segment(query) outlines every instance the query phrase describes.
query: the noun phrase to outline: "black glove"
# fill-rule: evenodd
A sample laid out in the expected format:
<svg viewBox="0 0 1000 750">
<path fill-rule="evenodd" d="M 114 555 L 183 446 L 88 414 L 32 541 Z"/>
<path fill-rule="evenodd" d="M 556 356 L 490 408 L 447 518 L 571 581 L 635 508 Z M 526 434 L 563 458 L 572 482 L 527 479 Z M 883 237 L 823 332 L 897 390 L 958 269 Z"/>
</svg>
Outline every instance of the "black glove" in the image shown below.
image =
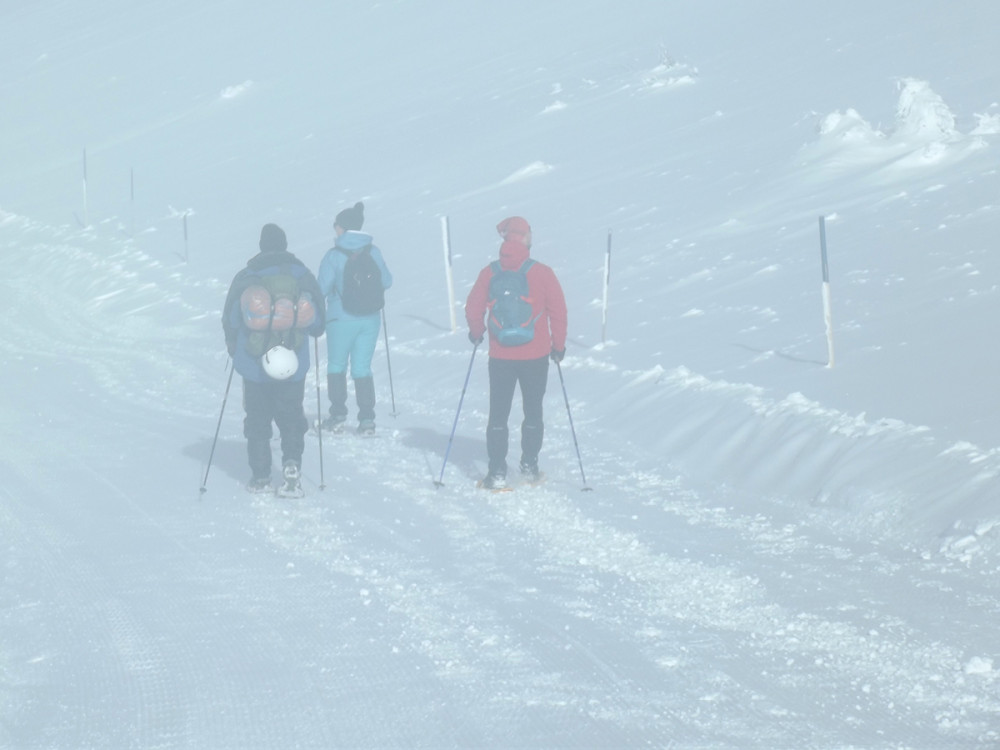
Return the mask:
<svg viewBox="0 0 1000 750">
<path fill-rule="evenodd" d="M 565 349 L 561 350 L 553 349 L 551 352 L 550 357 L 552 361 L 558 364 L 564 359 L 565 355 Z"/>
<path fill-rule="evenodd" d="M 475 336 L 471 331 L 468 335 L 469 340 L 473 345 L 477 346 L 483 343 L 484 338 L 482 334 Z"/>
<path fill-rule="evenodd" d="M 235 339 L 226 339 L 226 345 L 227 351 L 230 357 L 234 356 L 236 352 L 237 342 Z"/>
</svg>

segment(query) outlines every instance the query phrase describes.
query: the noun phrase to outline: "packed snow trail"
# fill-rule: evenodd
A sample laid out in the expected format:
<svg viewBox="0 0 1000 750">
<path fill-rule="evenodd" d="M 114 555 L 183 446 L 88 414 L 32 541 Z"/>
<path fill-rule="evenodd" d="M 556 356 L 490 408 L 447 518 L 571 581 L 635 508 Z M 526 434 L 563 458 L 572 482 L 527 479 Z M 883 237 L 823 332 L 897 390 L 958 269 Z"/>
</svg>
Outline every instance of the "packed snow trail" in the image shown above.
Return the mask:
<svg viewBox="0 0 1000 750">
<path fill-rule="evenodd" d="M 412 337 L 396 345 L 398 417 L 380 416 L 378 437 L 324 436 L 324 491 L 318 491 L 318 442 L 306 444 L 304 499 L 250 495 L 238 396 L 232 394 L 205 493 L 200 492 L 227 370 L 210 312 L 182 304 L 162 325 L 142 313 L 171 297 L 169 289 L 141 284 L 96 304 L 83 328 L 60 326 L 67 299 L 49 298 L 35 322 L 48 330 L 41 347 L 26 329 L 6 339 L 8 387 L 0 388 L 7 481 L 0 495 L 4 565 L 0 742 L 6 746 L 265 747 L 749 747 L 995 747 L 1000 714 L 993 653 L 1000 597 L 988 557 L 963 560 L 883 533 L 866 538 L 787 497 L 755 498 L 742 486 L 698 480 L 665 461 L 661 443 L 631 444 L 627 421 L 599 415 L 663 398 L 687 435 L 706 441 L 713 415 L 739 415 L 741 440 L 761 451 L 759 440 L 827 433 L 830 417 L 795 401 L 776 409 L 758 391 L 680 372 L 636 399 L 634 374 L 567 359 L 570 393 L 613 394 L 597 405 L 576 399 L 573 410 L 592 492 L 582 492 L 573 440 L 554 386 L 547 397 L 544 485 L 495 495 L 474 488 L 484 469 L 483 370 L 476 371 L 441 487 L 435 487 L 468 351 L 452 337 Z M 887 443 L 878 435 L 855 435 L 898 458 L 926 453 L 924 437 L 895 430 Z M 426 357 L 443 373 L 432 390 L 408 377 Z M 39 375 L 62 363 L 64 352 L 73 357 L 57 389 Z M 59 251 L 37 256 L 24 273 L 59 265 Z"/>
<path fill-rule="evenodd" d="M 239 14 L 233 2 L 5 4 L 0 199 L 1 294 L 8 314 L 0 343 L 0 748 L 601 747 L 908 750 L 1000 747 L 998 439 L 996 430 L 1000 256 L 994 251 L 1000 183 L 996 2 L 811 4 L 729 4 L 723 17 L 696 3 L 536 3 L 481 3 L 464 17 L 447 3 L 306 3 Z M 231 400 L 205 494 L 200 488 L 227 369 L 218 316 L 232 274 L 254 250 L 259 224 L 277 218 L 312 269 L 329 245 L 334 206 L 367 198 L 395 275 L 389 318 L 399 418 L 381 416 L 379 438 L 325 442 L 326 492 L 318 492 L 315 445 L 306 450 L 308 497 L 292 501 L 250 496 L 238 397 Z M 479 360 L 442 488 L 433 488 L 469 352 L 464 335 L 445 325 L 439 218 L 448 215 L 457 297 L 492 252 L 493 226 L 507 211 L 524 211 L 537 228 L 537 258 L 556 267 L 572 311 L 567 373 L 591 493 L 583 493 L 554 378 L 546 406 L 545 487 L 493 496 L 473 490 L 484 462 L 485 362 Z M 828 219 L 838 368 L 825 368 L 815 231 L 817 215 Z M 605 231 L 616 239 L 606 345 L 596 346 Z M 337 55 L 329 55 L 330 29 L 377 29 L 377 33 L 337 34 Z M 515 26 L 519 46 L 496 44 L 497 29 Z M 444 25 L 452 32 L 440 45 L 426 43 Z"/>
<path fill-rule="evenodd" d="M 327 491 L 315 490 L 315 462 L 306 462 L 312 493 L 302 501 L 250 496 L 239 487 L 245 471 L 238 419 L 229 418 L 220 441 L 218 471 L 199 500 L 197 471 L 179 477 L 172 458 L 157 476 L 139 476 L 136 455 L 147 451 L 168 456 L 187 419 L 133 436 L 132 448 L 111 441 L 120 424 L 136 421 L 130 406 L 110 399 L 96 415 L 68 399 L 56 401 L 68 423 L 47 435 L 52 452 L 36 461 L 47 481 L 30 481 L 14 466 L 4 493 L 7 565 L 5 740 L 6 744 L 180 746 L 578 746 L 920 746 L 988 747 L 998 714 L 994 676 L 967 668 L 972 655 L 989 653 L 995 612 L 996 600 L 977 596 L 972 573 L 907 557 L 905 551 L 847 542 L 815 530 L 714 506 L 675 478 L 614 455 L 591 457 L 594 494 L 550 468 L 575 465 L 568 429 L 552 416 L 548 444 L 549 484 L 499 495 L 477 491 L 472 474 L 479 441 L 465 434 L 445 488 L 434 488 L 427 466 L 439 459 L 447 436 L 426 429 L 426 414 L 389 421 L 378 439 L 332 436 L 326 441 Z M 603 431 L 590 425 L 588 445 L 611 444 Z M 925 611 L 908 608 L 915 587 L 929 604 Z"/>
<path fill-rule="evenodd" d="M 579 705 L 601 705 L 600 714 L 619 716 L 634 726 L 644 707 L 670 705 L 660 686 L 694 670 L 724 671 L 736 694 L 716 693 L 712 725 L 719 735 L 687 736 L 693 744 L 753 741 L 772 732 L 777 745 L 820 739 L 818 734 L 797 735 L 796 719 L 818 710 L 841 716 L 845 734 L 830 731 L 829 742 L 917 741 L 967 719 L 968 707 L 986 701 L 975 725 L 988 734 L 998 705 L 984 689 L 993 681 L 966 674 L 967 651 L 989 653 L 993 629 L 987 626 L 996 602 L 969 595 L 961 572 L 919 563 L 900 550 L 894 555 L 788 524 L 776 528 L 765 519 L 709 507 L 677 484 L 647 471 L 639 488 L 615 487 L 614 497 L 587 504 L 585 494 L 541 488 L 494 495 L 463 486 L 445 491 L 407 486 L 420 513 L 416 519 L 384 497 L 369 506 L 391 535 L 436 526 L 451 540 L 448 568 L 460 557 L 475 577 L 441 593 L 449 602 L 474 585 L 478 575 L 500 568 L 523 579 L 492 584 L 514 589 L 502 610 L 527 598 L 530 608 L 548 610 L 547 623 L 562 623 L 566 650 L 575 651 L 581 667 L 616 673 L 626 684 L 644 688 L 636 696 L 616 695 L 617 709 L 611 709 L 599 691 L 584 693 Z M 409 466 L 366 445 L 337 454 L 362 470 L 391 466 L 410 478 L 421 469 L 415 459 Z M 284 525 L 268 522 L 289 549 L 305 549 L 302 538 L 331 539 L 298 517 Z M 434 633 L 455 626 L 453 613 L 434 626 L 440 615 L 418 598 L 412 621 L 429 629 L 424 643 L 434 648 Z M 392 577 L 384 581 L 362 578 L 364 591 L 404 592 L 408 587 Z M 479 638 L 498 614 L 495 610 L 459 622 Z M 706 714 L 706 677 L 691 686 L 687 704 Z M 912 612 L 910 587 L 931 588 L 928 611 Z M 363 575 L 366 566 L 351 557 L 335 564 Z M 509 626 L 485 639 L 491 643 L 512 643 Z M 657 736 L 659 719 L 647 716 L 643 736 Z M 444 663 L 464 673 L 470 666 L 453 653 Z M 954 633 L 954 646 L 938 640 L 941 630 Z M 692 657 L 691 640 L 711 645 Z M 426 582 L 419 591 L 440 591 L 440 581 Z M 917 568 L 913 580 L 898 580 L 907 568 Z M 590 636 L 573 644 L 575 630 L 583 628 Z M 747 723 L 746 714 L 762 716 L 762 726 Z M 616 481 L 601 464 L 594 475 Z M 614 669 L 607 664 L 620 659 L 632 668 Z M 945 613 L 963 612 L 959 627 Z M 586 681 L 577 673 L 570 682 L 577 689 Z M 334 559 L 327 548 L 319 556 Z M 509 653 L 503 661 L 521 660 Z M 432 549 L 440 556 L 441 540 Z"/>
<path fill-rule="evenodd" d="M 442 489 L 432 483 L 446 443 L 451 404 L 435 401 L 383 420 L 379 438 L 333 435 L 324 438 L 326 491 L 318 491 L 316 444 L 307 448 L 304 474 L 310 494 L 301 501 L 248 495 L 241 487 L 247 472 L 238 408 L 226 416 L 207 493 L 198 492 L 208 440 L 214 418 L 148 412 L 94 383 L 76 383 L 99 398 L 23 389 L 19 415 L 52 408 L 59 425 L 24 422 L 22 438 L 48 447 L 25 465 L 8 465 L 3 507 L 7 556 L 4 742 L 9 745 L 254 746 L 490 746 L 867 747 L 988 747 L 997 737 L 996 673 L 976 670 L 974 658 L 992 653 L 997 598 L 975 572 L 893 548 L 839 538 L 825 530 L 729 508 L 655 466 L 660 462 L 585 419 L 581 434 L 594 493 L 581 492 L 568 425 L 550 407 L 545 455 L 546 485 L 497 495 L 474 489 L 483 458 L 482 414 L 471 408 L 457 437 Z"/>
</svg>

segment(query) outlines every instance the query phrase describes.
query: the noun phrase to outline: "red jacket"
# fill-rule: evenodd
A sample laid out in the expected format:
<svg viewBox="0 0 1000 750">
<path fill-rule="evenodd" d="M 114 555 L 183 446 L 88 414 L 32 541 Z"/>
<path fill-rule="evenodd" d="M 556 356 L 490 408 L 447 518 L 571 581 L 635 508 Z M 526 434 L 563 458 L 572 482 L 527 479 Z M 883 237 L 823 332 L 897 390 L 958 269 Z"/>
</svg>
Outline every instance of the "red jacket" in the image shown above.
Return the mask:
<svg viewBox="0 0 1000 750">
<path fill-rule="evenodd" d="M 490 358 L 521 360 L 535 359 L 547 356 L 554 350 L 565 351 L 567 328 L 567 310 L 562 288 L 552 268 L 536 261 L 526 273 L 533 312 L 537 317 L 534 337 L 531 342 L 517 346 L 505 346 L 500 344 L 490 335 L 489 354 Z M 488 264 L 480 273 L 466 301 L 465 313 L 471 337 L 478 338 L 488 331 L 485 320 L 488 309 L 488 296 L 492 270 Z M 499 252 L 500 266 L 505 270 L 516 270 L 530 255 L 528 247 L 517 240 L 507 240 L 502 245 Z"/>
</svg>

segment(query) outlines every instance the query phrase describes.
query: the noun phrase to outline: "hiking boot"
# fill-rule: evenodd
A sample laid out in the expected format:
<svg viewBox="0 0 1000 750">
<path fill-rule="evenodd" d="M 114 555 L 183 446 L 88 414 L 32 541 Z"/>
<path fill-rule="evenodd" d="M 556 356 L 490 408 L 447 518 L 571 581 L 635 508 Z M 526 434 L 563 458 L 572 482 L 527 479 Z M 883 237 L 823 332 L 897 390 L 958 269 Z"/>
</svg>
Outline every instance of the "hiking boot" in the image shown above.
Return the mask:
<svg viewBox="0 0 1000 750">
<path fill-rule="evenodd" d="M 337 417 L 329 416 L 322 420 L 320 424 L 321 429 L 325 432 L 336 433 L 342 432 L 345 428 L 345 419 L 342 417 Z"/>
<path fill-rule="evenodd" d="M 360 420 L 357 430 L 357 434 L 362 435 L 375 435 L 375 422 L 372 420 Z"/>
<path fill-rule="evenodd" d="M 520 471 L 523 477 L 527 482 L 532 483 L 540 481 L 542 477 L 542 473 L 539 468 L 536 461 L 522 461 L 520 464 Z"/>
<path fill-rule="evenodd" d="M 283 465 L 283 476 L 286 483 L 291 482 L 298 483 L 301 474 L 299 462 L 292 460 L 286 460 Z"/>
<path fill-rule="evenodd" d="M 504 489 L 507 485 L 505 474 L 495 473 L 490 472 L 486 476 L 482 482 L 482 487 L 486 489 Z"/>
<path fill-rule="evenodd" d="M 253 494 L 263 494 L 272 492 L 273 490 L 270 477 L 253 477 L 246 486 L 248 491 Z"/>
<path fill-rule="evenodd" d="M 375 417 L 375 411 L 376 397 L 373 376 L 365 376 L 367 377 L 354 378 L 355 394 L 357 406 L 357 414 L 359 422 L 374 421 Z"/>
<path fill-rule="evenodd" d="M 299 462 L 292 460 L 286 460 L 283 465 L 283 476 L 284 482 L 277 488 L 277 494 L 281 497 L 301 497 L 305 495 L 300 481 L 301 475 Z"/>
</svg>

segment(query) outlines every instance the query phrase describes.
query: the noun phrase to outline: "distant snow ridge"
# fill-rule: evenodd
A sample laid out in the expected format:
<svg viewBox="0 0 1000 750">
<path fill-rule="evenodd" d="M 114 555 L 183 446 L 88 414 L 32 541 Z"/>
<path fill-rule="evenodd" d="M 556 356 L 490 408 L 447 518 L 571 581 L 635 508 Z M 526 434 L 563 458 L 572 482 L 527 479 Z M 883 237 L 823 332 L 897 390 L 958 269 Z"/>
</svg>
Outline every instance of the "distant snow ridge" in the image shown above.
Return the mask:
<svg viewBox="0 0 1000 750">
<path fill-rule="evenodd" d="M 225 99 L 234 99 L 244 94 L 253 87 L 253 80 L 246 80 L 243 83 L 226 87 L 220 91 L 220 98 Z"/>
<path fill-rule="evenodd" d="M 688 65 L 674 60 L 668 56 L 663 56 L 660 63 L 642 75 L 641 84 L 641 90 L 652 90 L 671 89 L 693 84 L 698 74 L 697 68 Z"/>
<path fill-rule="evenodd" d="M 885 140 L 885 136 L 882 132 L 875 129 L 864 119 L 858 111 L 850 107 L 844 112 L 837 111 L 825 116 L 818 130 L 822 139 L 835 139 L 847 144 L 869 144 Z"/>
<path fill-rule="evenodd" d="M 994 125 L 1000 126 L 987 116 L 979 116 L 979 125 L 971 135 L 964 135 L 957 130 L 955 116 L 945 102 L 930 86 L 928 82 L 912 78 L 904 78 L 899 81 L 900 92 L 897 104 L 894 128 L 886 133 L 874 128 L 853 108 L 828 114 L 822 121 L 819 129 L 820 141 L 805 148 L 807 161 L 826 161 L 829 167 L 842 168 L 884 163 L 893 170 L 905 170 L 933 165 L 953 163 L 986 146 L 982 135 L 990 133 Z"/>
<path fill-rule="evenodd" d="M 932 90 L 927 82 L 914 79 L 902 79 L 900 83 L 901 91 L 897 105 L 895 130 L 890 135 L 875 129 L 853 108 L 849 108 L 845 113 L 835 112 L 825 117 L 820 127 L 820 136 L 832 136 L 842 141 L 857 143 L 916 141 L 948 141 L 962 138 L 955 126 L 955 117 L 940 96 Z"/>
<path fill-rule="evenodd" d="M 1000 134 L 1000 115 L 976 114 L 975 116 L 978 122 L 977 126 L 970 132 L 974 135 L 993 135 Z"/>
<path fill-rule="evenodd" d="M 553 166 L 541 161 L 535 161 L 516 171 L 501 181 L 499 185 L 506 185 L 535 177 L 541 176 L 550 172 L 555 168 Z"/>
<path fill-rule="evenodd" d="M 956 129 L 954 116 L 941 97 L 931 89 L 927 82 L 908 78 L 900 81 L 901 91 L 896 111 L 897 127 L 894 137 L 937 141 L 958 139 L 960 135 Z"/>
</svg>

